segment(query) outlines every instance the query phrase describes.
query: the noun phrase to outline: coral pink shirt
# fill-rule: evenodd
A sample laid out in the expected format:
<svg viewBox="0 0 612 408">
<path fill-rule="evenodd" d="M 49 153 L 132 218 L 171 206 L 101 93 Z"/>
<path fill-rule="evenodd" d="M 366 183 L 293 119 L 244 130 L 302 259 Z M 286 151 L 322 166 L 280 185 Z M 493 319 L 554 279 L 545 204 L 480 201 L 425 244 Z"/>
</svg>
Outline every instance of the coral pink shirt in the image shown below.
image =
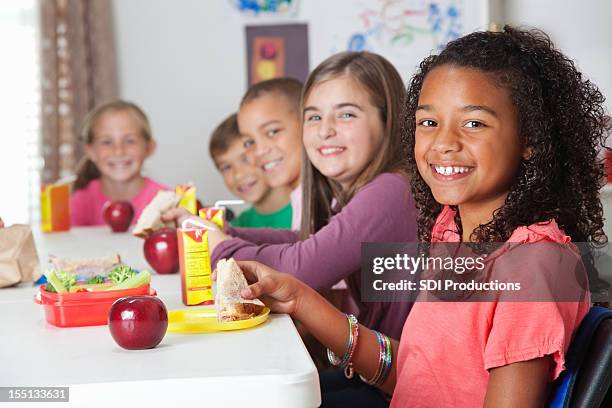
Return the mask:
<svg viewBox="0 0 612 408">
<path fill-rule="evenodd" d="M 483 405 L 488 383 L 490 369 L 549 355 L 553 355 L 554 363 L 550 375 L 555 380 L 564 368 L 565 355 L 574 332 L 590 308 L 589 291 L 585 291 L 583 301 L 576 302 L 416 302 L 404 325 L 398 352 L 397 365 L 397 381 L 390 407 L 474 407 Z M 508 241 L 521 243 L 544 242 L 568 243 L 570 239 L 559 228 L 555 221 L 517 228 Z M 453 210 L 446 206 L 439 216 L 433 230 L 431 241 L 459 242 Z M 555 275 L 546 271 L 525 270 L 520 272 L 538 272 L 548 276 Z"/>
<path fill-rule="evenodd" d="M 72 194 L 70 203 L 71 209 L 71 226 L 96 226 L 105 225 L 102 214 L 104 204 L 110 199 L 102 192 L 102 185 L 100 179 L 94 179 L 84 188 L 76 191 Z M 136 222 L 143 210 L 160 190 L 168 190 L 168 188 L 148 178 L 144 178 L 143 186 L 137 195 L 130 200 L 135 211 L 135 215 L 132 224 Z"/>
</svg>

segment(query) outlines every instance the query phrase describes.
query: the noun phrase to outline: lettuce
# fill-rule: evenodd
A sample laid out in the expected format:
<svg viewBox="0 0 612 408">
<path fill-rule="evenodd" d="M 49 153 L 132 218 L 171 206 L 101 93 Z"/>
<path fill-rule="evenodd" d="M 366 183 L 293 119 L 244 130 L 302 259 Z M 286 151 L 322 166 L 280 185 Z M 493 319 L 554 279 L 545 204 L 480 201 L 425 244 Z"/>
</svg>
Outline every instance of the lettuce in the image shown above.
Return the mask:
<svg viewBox="0 0 612 408">
<path fill-rule="evenodd" d="M 119 283 L 123 282 L 136 275 L 137 275 L 137 271 L 136 271 L 129 266 L 121 264 L 113 268 L 111 272 L 106 276 L 110 279 L 115 283 Z"/>
</svg>

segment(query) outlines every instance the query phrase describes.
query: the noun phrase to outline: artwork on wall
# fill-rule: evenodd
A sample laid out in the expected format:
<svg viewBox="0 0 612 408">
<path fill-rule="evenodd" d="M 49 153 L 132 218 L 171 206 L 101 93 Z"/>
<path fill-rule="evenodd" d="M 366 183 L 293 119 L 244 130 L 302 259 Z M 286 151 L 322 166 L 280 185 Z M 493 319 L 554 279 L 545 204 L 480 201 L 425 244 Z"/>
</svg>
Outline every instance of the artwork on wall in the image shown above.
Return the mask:
<svg viewBox="0 0 612 408">
<path fill-rule="evenodd" d="M 419 40 L 424 41 L 430 41 L 433 48 L 440 49 L 448 42 L 461 36 L 463 28 L 462 23 L 462 1 L 446 1 L 442 0 L 418 3 L 413 1 L 395 0 L 384 0 L 358 11 L 359 23 L 355 25 L 354 31 L 347 40 L 346 49 L 356 51 L 381 47 L 407 47 Z"/>
<path fill-rule="evenodd" d="M 297 0 L 229 0 L 234 7 L 236 9 L 243 14 L 250 17 L 292 17 L 296 15 L 297 11 Z"/>
<path fill-rule="evenodd" d="M 264 80 L 286 76 L 304 81 L 308 75 L 309 69 L 308 36 L 307 24 L 286 24 L 284 25 L 266 25 L 246 26 L 247 69 L 248 81 L 249 86 Z"/>
<path fill-rule="evenodd" d="M 328 48 L 313 47 L 313 63 L 317 62 L 332 54 L 346 50 L 357 51 L 367 50 L 385 56 L 400 70 L 405 78 L 410 77 L 416 64 L 425 56 L 442 49 L 448 42 L 474 30 L 488 28 L 489 0 L 352 0 L 343 2 L 343 9 L 333 9 L 327 15 L 337 15 L 342 12 L 343 19 L 329 17 L 327 21 L 318 23 L 316 31 L 313 27 L 313 45 L 328 43 Z M 340 6 L 334 2 L 333 7 Z"/>
</svg>

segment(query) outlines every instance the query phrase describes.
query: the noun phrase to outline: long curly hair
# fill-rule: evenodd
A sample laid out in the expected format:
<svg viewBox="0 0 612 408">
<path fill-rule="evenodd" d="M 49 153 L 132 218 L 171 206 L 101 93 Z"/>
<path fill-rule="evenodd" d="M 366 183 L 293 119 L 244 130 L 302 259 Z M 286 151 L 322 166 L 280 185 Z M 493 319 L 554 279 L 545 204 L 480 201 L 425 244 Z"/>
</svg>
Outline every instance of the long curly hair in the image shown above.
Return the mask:
<svg viewBox="0 0 612 408">
<path fill-rule="evenodd" d="M 595 270 L 591 249 L 604 246 L 608 241 L 603 229 L 603 212 L 599 192 L 604 183 L 605 172 L 602 161 L 598 155 L 612 127 L 603 104 L 605 98 L 595 85 L 583 76 L 572 61 L 555 48 L 546 34 L 538 30 L 525 30 L 505 26 L 502 32 L 476 32 L 450 42 L 440 54 L 427 57 L 420 65 L 408 88 L 403 133 L 409 148 L 414 152 L 416 127 L 415 113 L 424 79 L 434 68 L 449 65 L 474 69 L 485 73 L 499 85 L 507 89 L 518 112 L 520 136 L 523 143 L 532 149 L 530 157 L 521 162 L 518 174 L 502 207 L 496 210 L 491 221 L 478 226 L 471 234 L 471 241 L 484 243 L 506 242 L 516 228 L 553 219 L 576 243 L 586 243 L 587 250 L 582 253 L 588 270 Z M 418 236 L 421 241 L 429 242 L 435 221 L 442 208 L 435 200 L 428 186 L 418 172 L 415 157 L 412 153 L 407 160 L 418 214 Z M 459 234 L 462 234 L 459 212 L 455 211 Z"/>
</svg>

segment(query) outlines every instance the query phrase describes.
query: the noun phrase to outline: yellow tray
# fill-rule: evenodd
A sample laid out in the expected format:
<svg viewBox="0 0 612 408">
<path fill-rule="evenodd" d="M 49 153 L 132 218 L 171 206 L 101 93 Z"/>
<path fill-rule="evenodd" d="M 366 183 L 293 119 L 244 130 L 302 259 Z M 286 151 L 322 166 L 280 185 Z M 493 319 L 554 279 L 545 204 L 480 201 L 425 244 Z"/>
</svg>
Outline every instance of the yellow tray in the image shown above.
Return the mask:
<svg viewBox="0 0 612 408">
<path fill-rule="evenodd" d="M 264 323 L 268 318 L 270 312 L 270 308 L 264 307 L 263 311 L 258 316 L 245 320 L 219 323 L 217 319 L 217 310 L 213 308 L 191 308 L 171 310 L 168 314 L 168 332 L 181 333 L 203 333 L 247 329 Z"/>
</svg>

